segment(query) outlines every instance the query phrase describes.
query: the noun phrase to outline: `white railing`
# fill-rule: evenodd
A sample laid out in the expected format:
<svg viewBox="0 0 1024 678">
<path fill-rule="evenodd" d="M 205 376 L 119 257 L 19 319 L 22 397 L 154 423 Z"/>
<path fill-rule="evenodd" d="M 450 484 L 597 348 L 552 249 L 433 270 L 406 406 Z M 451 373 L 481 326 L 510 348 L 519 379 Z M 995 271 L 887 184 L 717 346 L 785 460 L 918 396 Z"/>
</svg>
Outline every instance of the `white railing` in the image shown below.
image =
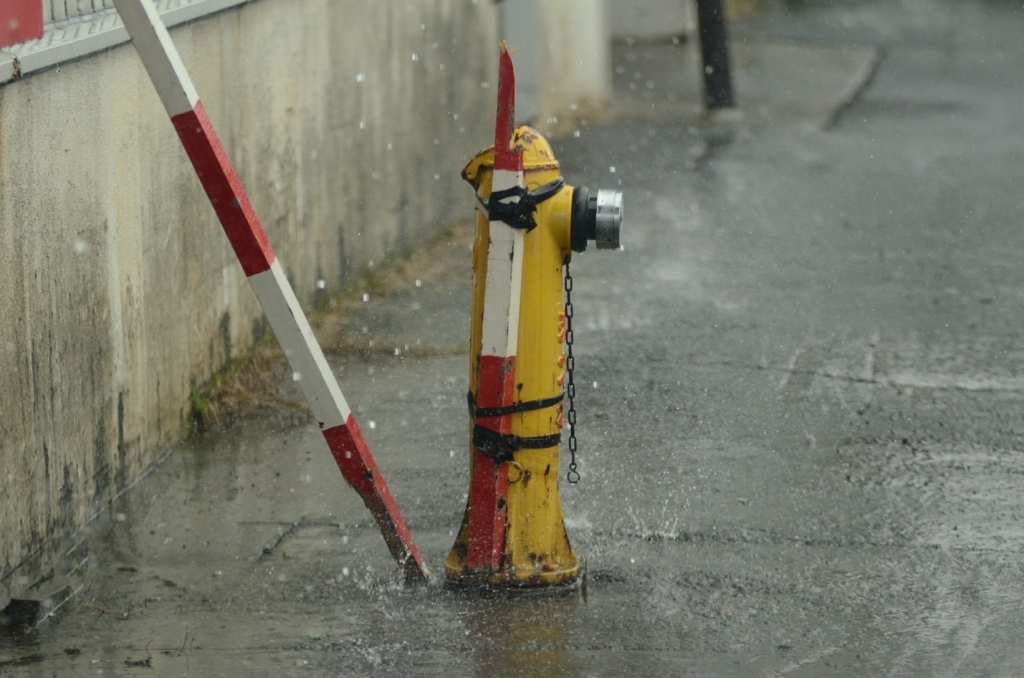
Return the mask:
<svg viewBox="0 0 1024 678">
<path fill-rule="evenodd" d="M 43 7 L 44 24 L 49 24 L 86 16 L 114 8 L 114 0 L 41 0 Z M 203 5 L 202 0 L 155 0 L 156 4 L 162 13 L 185 8 L 194 5 Z M 242 2 L 228 3 L 229 4 L 243 4 Z"/>
<path fill-rule="evenodd" d="M 113 0 L 42 0 L 43 6 L 44 23 L 52 23 L 92 13 L 113 7 Z"/>
<path fill-rule="evenodd" d="M 113 9 L 113 0 L 42 0 L 46 30 L 41 38 L 0 49 L 0 86 L 24 76 L 102 51 L 130 41 L 120 18 Z M 212 14 L 246 4 L 256 0 L 154 0 L 166 26 L 171 27 L 199 19 Z"/>
</svg>

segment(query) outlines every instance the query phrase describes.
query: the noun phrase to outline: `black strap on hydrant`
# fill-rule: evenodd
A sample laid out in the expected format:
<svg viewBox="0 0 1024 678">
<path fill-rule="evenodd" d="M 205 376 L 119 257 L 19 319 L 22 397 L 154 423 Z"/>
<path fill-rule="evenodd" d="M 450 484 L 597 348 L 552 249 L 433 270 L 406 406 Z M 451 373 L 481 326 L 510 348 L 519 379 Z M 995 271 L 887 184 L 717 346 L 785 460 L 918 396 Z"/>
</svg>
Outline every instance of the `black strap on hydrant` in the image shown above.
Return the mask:
<svg viewBox="0 0 1024 678">
<path fill-rule="evenodd" d="M 527 191 L 524 187 L 516 186 L 500 191 L 492 192 L 486 202 L 478 196 L 478 200 L 489 221 L 500 221 L 513 228 L 524 229 L 528 232 L 534 229 L 537 225 L 534 216 L 535 208 L 541 203 L 557 194 L 565 184 L 563 177 L 558 178 L 531 191 Z M 518 201 L 512 202 L 500 202 L 511 197 L 519 197 Z"/>
<path fill-rule="evenodd" d="M 509 406 L 493 408 L 478 408 L 470 391 L 467 396 L 470 415 L 474 422 L 472 446 L 497 464 L 512 461 L 515 452 L 522 449 L 544 449 L 561 444 L 561 432 L 546 436 L 522 437 L 511 434 L 502 434 L 476 423 L 478 417 L 495 417 L 542 409 L 559 404 L 564 398 L 564 393 L 548 398 L 518 403 Z"/>
<path fill-rule="evenodd" d="M 547 398 L 517 403 L 505 407 L 487 408 L 478 408 L 473 398 L 472 392 L 467 392 L 468 405 L 471 418 L 475 421 L 479 417 L 496 417 L 547 408 L 564 401 L 565 394 L 563 393 Z"/>
<path fill-rule="evenodd" d="M 561 441 L 561 433 L 537 437 L 521 437 L 511 434 L 501 434 L 476 423 L 473 430 L 473 448 L 480 452 L 488 457 L 497 464 L 513 461 L 514 453 L 522 449 L 544 449 L 560 445 Z"/>
</svg>

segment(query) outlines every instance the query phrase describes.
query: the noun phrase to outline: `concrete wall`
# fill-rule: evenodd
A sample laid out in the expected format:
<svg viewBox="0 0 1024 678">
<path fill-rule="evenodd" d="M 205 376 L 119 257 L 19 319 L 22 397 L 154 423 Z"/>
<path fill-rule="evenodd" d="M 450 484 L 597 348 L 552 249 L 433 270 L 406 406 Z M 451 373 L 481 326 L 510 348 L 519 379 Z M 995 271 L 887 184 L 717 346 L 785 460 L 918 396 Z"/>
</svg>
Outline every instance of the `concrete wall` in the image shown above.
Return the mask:
<svg viewBox="0 0 1024 678">
<path fill-rule="evenodd" d="M 644 40 L 662 40 L 673 37 L 692 37 L 696 35 L 696 15 L 695 0 L 609 0 L 611 31 L 614 38 L 630 38 Z"/>
<path fill-rule="evenodd" d="M 612 89 L 611 40 L 607 18 L 606 0 L 539 0 L 542 63 L 541 80 L 537 119 L 539 129 L 563 132 L 575 125 L 574 119 L 597 115 L 608 104 Z M 557 117 L 561 124 L 553 122 Z"/>
<path fill-rule="evenodd" d="M 61 542 L 187 432 L 191 383 L 202 383 L 261 333 L 260 311 L 132 47 L 127 44 L 0 87 L 0 413 L 0 606 L 31 581 Z M 468 217 L 469 193 L 457 175 L 463 163 L 492 137 L 496 68 L 496 17 L 492 3 L 481 0 L 263 0 L 172 30 L 172 36 L 302 302 L 309 303 L 320 277 L 333 289 L 367 265 L 428 235 L 438 224 Z"/>
<path fill-rule="evenodd" d="M 513 57 L 517 71 L 517 121 L 529 123 L 544 133 L 564 133 L 575 128 L 580 117 L 593 119 L 609 103 L 612 88 L 611 57 L 611 39 L 607 17 L 607 0 L 503 0 L 501 35 L 516 52 Z"/>
</svg>

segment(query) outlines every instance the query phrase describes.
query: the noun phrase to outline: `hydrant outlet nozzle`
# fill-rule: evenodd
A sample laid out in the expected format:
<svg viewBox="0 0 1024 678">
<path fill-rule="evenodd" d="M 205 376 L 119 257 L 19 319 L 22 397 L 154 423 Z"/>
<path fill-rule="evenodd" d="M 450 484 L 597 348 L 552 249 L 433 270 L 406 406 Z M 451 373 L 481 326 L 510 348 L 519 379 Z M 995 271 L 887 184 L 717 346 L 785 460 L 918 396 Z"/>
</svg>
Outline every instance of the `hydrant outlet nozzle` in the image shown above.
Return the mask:
<svg viewBox="0 0 1024 678">
<path fill-rule="evenodd" d="M 622 218 L 622 192 L 613 190 L 600 189 L 592 195 L 587 187 L 577 187 L 574 191 L 571 221 L 571 249 L 576 252 L 586 251 L 588 239 L 595 241 L 598 249 L 617 249 L 621 247 L 620 237 Z"/>
</svg>

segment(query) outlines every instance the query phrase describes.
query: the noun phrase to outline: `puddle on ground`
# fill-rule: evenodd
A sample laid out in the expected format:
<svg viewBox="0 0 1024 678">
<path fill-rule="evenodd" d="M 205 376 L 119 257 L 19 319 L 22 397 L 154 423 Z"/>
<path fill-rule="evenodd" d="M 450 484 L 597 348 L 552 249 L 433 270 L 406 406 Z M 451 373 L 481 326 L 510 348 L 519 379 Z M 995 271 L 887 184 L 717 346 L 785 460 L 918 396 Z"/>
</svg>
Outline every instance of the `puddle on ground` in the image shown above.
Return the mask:
<svg viewBox="0 0 1024 678">
<path fill-rule="evenodd" d="M 87 587 L 67 611 L 34 633 L 5 639 L 0 648 L 0 672 L 16 676 L 91 675 L 223 676 L 342 675 L 596 676 L 755 673 L 824 662 L 860 675 L 870 653 L 852 649 L 884 642 L 861 601 L 878 592 L 877 584 L 856 577 L 837 585 L 832 571 L 864 571 L 865 557 L 839 545 L 808 549 L 782 538 L 758 539 L 723 526 L 720 534 L 651 529 L 620 530 L 573 495 L 568 502 L 570 536 L 589 563 L 586 589 L 526 595 L 483 595 L 449 590 L 440 584 L 405 586 L 361 500 L 345 486 L 314 425 L 280 426 L 266 419 L 200 437 L 178 448 L 92 527 Z M 370 444 L 427 561 L 439 575 L 461 519 L 467 485 L 465 390 L 465 357 L 336 363 Z M 674 489 L 656 484 L 649 502 L 630 497 L 632 516 L 655 515 Z M 900 553 L 871 554 L 874 565 L 900 572 Z M 613 488 L 590 487 L 602 504 L 616 501 Z"/>
</svg>

